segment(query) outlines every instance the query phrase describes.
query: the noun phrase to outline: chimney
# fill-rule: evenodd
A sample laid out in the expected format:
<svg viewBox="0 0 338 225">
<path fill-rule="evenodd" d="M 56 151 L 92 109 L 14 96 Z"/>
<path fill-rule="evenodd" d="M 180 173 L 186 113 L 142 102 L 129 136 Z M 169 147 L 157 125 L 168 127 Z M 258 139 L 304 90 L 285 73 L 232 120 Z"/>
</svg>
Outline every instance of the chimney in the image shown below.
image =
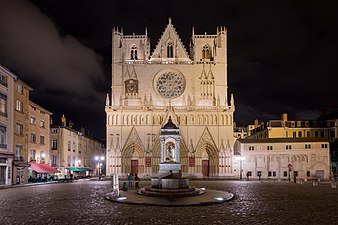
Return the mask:
<svg viewBox="0 0 338 225">
<path fill-rule="evenodd" d="M 63 115 L 61 119 L 61 122 L 62 126 L 66 127 L 67 126 L 66 122 L 66 118 L 64 114 Z"/>
<path fill-rule="evenodd" d="M 69 127 L 72 128 L 73 128 L 74 124 L 72 121 L 69 121 Z"/>
<path fill-rule="evenodd" d="M 259 123 L 258 119 L 255 119 L 254 122 L 254 126 L 256 129 L 259 125 Z"/>
<path fill-rule="evenodd" d="M 284 121 L 287 121 L 287 113 L 283 113 L 281 118 L 283 122 Z"/>
<path fill-rule="evenodd" d="M 84 136 L 85 134 L 85 128 L 81 126 L 80 131 Z"/>
</svg>

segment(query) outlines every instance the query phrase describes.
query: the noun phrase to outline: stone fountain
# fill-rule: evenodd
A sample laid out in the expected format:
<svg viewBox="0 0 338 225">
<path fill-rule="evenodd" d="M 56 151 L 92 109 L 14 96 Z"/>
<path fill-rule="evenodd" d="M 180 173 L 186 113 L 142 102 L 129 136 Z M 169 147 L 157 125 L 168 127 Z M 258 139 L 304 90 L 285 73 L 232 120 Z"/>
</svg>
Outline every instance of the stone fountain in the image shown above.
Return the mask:
<svg viewBox="0 0 338 225">
<path fill-rule="evenodd" d="M 172 121 L 171 117 L 169 117 L 168 121 L 161 129 L 160 141 L 161 145 L 161 157 L 159 173 L 155 176 L 151 178 L 151 185 L 140 189 L 137 193 L 141 195 L 153 196 L 172 197 L 172 198 L 179 197 L 199 195 L 205 193 L 201 189 L 189 187 L 189 179 L 182 177 L 181 167 L 180 160 L 180 138 L 179 129 Z"/>
</svg>

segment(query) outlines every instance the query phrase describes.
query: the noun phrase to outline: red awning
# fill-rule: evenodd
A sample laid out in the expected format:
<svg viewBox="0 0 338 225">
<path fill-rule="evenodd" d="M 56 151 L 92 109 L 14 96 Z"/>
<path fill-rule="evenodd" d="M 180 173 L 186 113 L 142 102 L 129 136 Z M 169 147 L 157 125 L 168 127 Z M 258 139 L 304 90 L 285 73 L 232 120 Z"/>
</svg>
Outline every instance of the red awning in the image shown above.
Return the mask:
<svg viewBox="0 0 338 225">
<path fill-rule="evenodd" d="M 39 173 L 59 173 L 60 171 L 54 168 L 47 164 L 31 163 L 29 164 L 31 164 L 29 168 L 30 168 L 36 172 Z"/>
</svg>

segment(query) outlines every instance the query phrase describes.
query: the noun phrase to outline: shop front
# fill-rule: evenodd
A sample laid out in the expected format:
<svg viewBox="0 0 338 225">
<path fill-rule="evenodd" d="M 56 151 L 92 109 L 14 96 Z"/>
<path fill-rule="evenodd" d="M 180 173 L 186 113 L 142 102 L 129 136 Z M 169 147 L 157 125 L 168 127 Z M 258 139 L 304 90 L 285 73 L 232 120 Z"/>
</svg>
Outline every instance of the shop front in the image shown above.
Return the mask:
<svg viewBox="0 0 338 225">
<path fill-rule="evenodd" d="M 84 178 L 92 176 L 92 171 L 94 171 L 90 168 L 84 167 L 69 167 L 67 168 L 68 172 L 68 176 L 76 178 Z"/>
<path fill-rule="evenodd" d="M 12 183 L 12 178 L 11 180 L 12 172 L 12 166 L 14 155 L 15 154 L 0 153 L 0 185 L 11 185 Z"/>
<path fill-rule="evenodd" d="M 51 166 L 47 164 L 34 163 L 30 163 L 30 165 L 28 169 L 29 178 L 28 179 L 29 182 L 45 182 L 49 181 L 54 180 L 55 173 L 59 173 L 60 171 Z"/>
</svg>

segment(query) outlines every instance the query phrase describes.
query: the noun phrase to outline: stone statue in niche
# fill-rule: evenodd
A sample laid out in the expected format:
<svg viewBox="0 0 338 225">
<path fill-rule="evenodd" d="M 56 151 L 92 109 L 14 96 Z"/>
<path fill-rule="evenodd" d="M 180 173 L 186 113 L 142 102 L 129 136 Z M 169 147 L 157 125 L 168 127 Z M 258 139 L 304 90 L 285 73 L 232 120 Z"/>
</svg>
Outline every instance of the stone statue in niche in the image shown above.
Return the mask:
<svg viewBox="0 0 338 225">
<path fill-rule="evenodd" d="M 169 143 L 167 144 L 166 155 L 166 160 L 169 161 L 175 161 L 175 148 L 173 143 Z"/>
</svg>

